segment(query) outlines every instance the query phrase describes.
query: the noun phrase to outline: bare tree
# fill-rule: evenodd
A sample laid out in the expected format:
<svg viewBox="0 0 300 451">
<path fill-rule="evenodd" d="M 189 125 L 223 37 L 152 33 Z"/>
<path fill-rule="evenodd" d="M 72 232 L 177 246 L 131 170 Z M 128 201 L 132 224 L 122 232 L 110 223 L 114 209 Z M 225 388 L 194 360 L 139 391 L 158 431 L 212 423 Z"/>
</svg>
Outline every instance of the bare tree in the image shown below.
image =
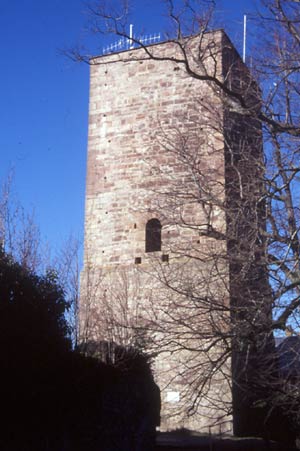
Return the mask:
<svg viewBox="0 0 300 451">
<path fill-rule="evenodd" d="M 14 259 L 27 269 L 36 272 L 40 271 L 45 263 L 42 256 L 41 248 L 42 246 L 39 228 L 36 223 L 34 210 L 26 212 L 20 201 L 14 193 L 14 174 L 12 170 L 3 182 L 1 187 L 0 208 L 0 240 L 2 244 L 3 250 L 14 257 Z"/>
<path fill-rule="evenodd" d="M 107 8 L 102 1 L 91 6 L 93 32 L 112 33 L 129 42 L 132 47 L 137 46 L 141 50 L 118 54 L 110 61 L 116 65 L 132 61 L 168 62 L 184 72 L 185 78 L 206 86 L 221 103 L 219 108 L 199 95 L 195 100 L 193 115 L 190 111 L 188 130 L 159 121 L 153 143 L 170 155 L 175 155 L 178 166 L 178 174 L 190 174 L 184 180 L 149 164 L 150 171 L 159 171 L 167 182 L 154 192 L 152 209 L 161 215 L 164 229 L 176 235 L 176 228 L 186 231 L 186 239 L 176 241 L 176 247 L 170 240 L 169 249 L 174 257 L 172 268 L 156 263 L 155 270 L 161 300 L 159 312 L 149 304 L 150 315 L 144 320 L 144 328 L 152 331 L 154 350 L 174 354 L 184 351 L 186 358 L 184 363 L 186 374 L 193 374 L 194 405 L 200 402 L 207 386 L 217 369 L 222 370 L 233 355 L 233 382 L 240 396 L 246 395 L 248 405 L 267 405 L 262 422 L 273 409 L 286 409 L 291 391 L 285 396 L 276 396 L 285 391 L 279 377 L 273 334 L 291 327 L 295 334 L 299 332 L 300 280 L 299 252 L 300 248 L 299 225 L 299 139 L 300 129 L 298 109 L 299 93 L 299 67 L 300 15 L 298 3 L 283 0 L 261 1 L 261 12 L 256 16 L 257 26 L 265 30 L 259 49 L 252 55 L 255 62 L 254 75 L 245 70 L 238 55 L 226 50 L 232 46 L 229 40 L 223 42 L 225 52 L 222 69 L 219 65 L 220 48 L 210 31 L 214 2 L 187 1 L 180 4 L 167 0 L 165 4 L 171 25 L 167 49 L 163 54 L 154 46 L 146 46 L 141 39 L 130 36 L 127 30 L 128 4 L 120 2 L 118 11 Z M 203 122 L 207 133 L 225 137 L 225 176 L 217 166 L 210 173 L 206 167 L 202 169 L 197 148 L 203 139 Z M 190 238 L 194 235 L 207 238 L 209 245 L 200 251 L 196 242 Z M 216 142 L 207 142 L 211 160 L 216 152 Z M 83 54 L 73 51 L 71 55 L 74 59 L 87 60 Z M 107 60 L 91 59 L 90 64 L 107 64 Z M 254 81 L 256 77 L 260 82 L 262 93 Z M 265 143 L 263 155 L 261 145 L 262 137 Z M 238 401 L 234 402 L 234 409 L 238 410 Z M 188 118 L 182 116 L 182 123 L 186 123 Z M 201 7 L 206 3 L 206 15 Z M 251 398 L 249 390 L 256 394 Z M 201 355 L 199 362 L 194 356 Z"/>
<path fill-rule="evenodd" d="M 12 170 L 2 183 L 0 199 L 0 241 L 2 249 L 5 253 L 9 255 L 25 269 L 31 273 L 44 275 L 49 271 L 55 273 L 58 284 L 64 289 L 66 301 L 70 307 L 66 313 L 72 336 L 73 345 L 76 346 L 79 333 L 78 326 L 79 273 L 80 272 L 79 265 L 80 243 L 75 237 L 71 236 L 63 243 L 58 251 L 52 251 L 52 256 L 49 244 L 42 239 L 40 229 L 36 221 L 34 210 L 27 212 L 19 200 L 14 188 L 14 173 Z"/>
<path fill-rule="evenodd" d="M 61 246 L 56 254 L 55 254 L 51 263 L 57 274 L 59 284 L 63 287 L 66 299 L 70 305 L 67 314 L 67 320 L 70 327 L 72 343 L 75 348 L 78 346 L 79 333 L 79 294 L 80 272 L 80 257 L 81 245 L 79 240 L 71 234 Z"/>
</svg>

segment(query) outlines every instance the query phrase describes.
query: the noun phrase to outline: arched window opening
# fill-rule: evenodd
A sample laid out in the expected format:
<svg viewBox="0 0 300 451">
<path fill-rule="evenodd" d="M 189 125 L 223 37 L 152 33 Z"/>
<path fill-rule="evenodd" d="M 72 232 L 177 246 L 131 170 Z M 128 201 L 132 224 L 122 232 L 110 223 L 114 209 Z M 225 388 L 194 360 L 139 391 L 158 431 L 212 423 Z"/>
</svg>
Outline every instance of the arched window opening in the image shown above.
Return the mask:
<svg viewBox="0 0 300 451">
<path fill-rule="evenodd" d="M 146 225 L 146 252 L 150 252 L 159 251 L 161 250 L 161 231 L 162 227 L 160 222 L 158 219 L 154 218 L 148 221 Z"/>
</svg>

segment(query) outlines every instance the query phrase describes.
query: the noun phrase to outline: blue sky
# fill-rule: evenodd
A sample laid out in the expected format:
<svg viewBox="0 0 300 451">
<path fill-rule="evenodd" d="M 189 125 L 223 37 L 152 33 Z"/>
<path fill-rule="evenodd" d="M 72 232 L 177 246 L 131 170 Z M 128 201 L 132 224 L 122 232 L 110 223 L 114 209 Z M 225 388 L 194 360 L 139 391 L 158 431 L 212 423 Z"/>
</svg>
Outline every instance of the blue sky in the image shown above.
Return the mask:
<svg viewBox="0 0 300 451">
<path fill-rule="evenodd" d="M 0 0 L 0 26 L 1 60 L 0 82 L 1 90 L 0 115 L 1 119 L 0 148 L 0 184 L 13 167 L 15 175 L 14 187 L 18 197 L 26 209 L 34 208 L 37 222 L 40 227 L 42 236 L 55 250 L 70 233 L 83 240 L 84 203 L 88 115 L 89 69 L 87 65 L 75 63 L 61 54 L 60 50 L 85 41 L 90 42 L 85 27 L 87 20 L 86 7 L 83 0 Z M 242 30 L 243 14 L 250 11 L 251 1 L 223 0 L 218 3 L 219 22 L 227 31 L 240 52 L 242 48 Z M 132 19 L 136 30 L 143 29 L 147 32 L 163 32 L 164 22 L 158 13 L 160 0 L 136 0 Z M 92 41 L 93 51 L 98 53 L 107 40 L 98 38 Z"/>
</svg>

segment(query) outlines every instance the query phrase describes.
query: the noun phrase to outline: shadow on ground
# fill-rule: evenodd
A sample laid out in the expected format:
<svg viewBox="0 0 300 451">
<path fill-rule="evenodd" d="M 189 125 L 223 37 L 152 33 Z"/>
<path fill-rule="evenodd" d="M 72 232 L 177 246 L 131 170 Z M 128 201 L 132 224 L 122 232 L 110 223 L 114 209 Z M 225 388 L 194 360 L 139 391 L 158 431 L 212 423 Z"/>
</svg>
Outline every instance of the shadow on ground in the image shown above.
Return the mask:
<svg viewBox="0 0 300 451">
<path fill-rule="evenodd" d="M 174 431 L 176 432 L 159 432 L 157 435 L 156 446 L 155 451 L 186 451 L 190 450 L 199 451 L 294 451 L 297 449 L 281 443 L 272 442 L 257 438 L 240 438 L 229 436 L 222 437 L 197 434 L 189 431 L 180 432 Z"/>
</svg>

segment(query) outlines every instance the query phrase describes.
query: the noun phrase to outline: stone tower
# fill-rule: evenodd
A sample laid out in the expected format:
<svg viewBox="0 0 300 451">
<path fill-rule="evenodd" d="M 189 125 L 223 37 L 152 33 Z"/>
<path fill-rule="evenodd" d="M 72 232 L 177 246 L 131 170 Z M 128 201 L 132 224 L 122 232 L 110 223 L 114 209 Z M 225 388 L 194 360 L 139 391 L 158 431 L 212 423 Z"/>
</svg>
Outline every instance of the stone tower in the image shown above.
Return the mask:
<svg viewBox="0 0 300 451">
<path fill-rule="evenodd" d="M 257 189 L 248 179 L 254 179 L 261 148 L 259 135 L 254 146 L 253 124 L 247 120 L 230 104 L 216 84 L 206 80 L 213 76 L 241 90 L 250 89 L 249 73 L 224 32 L 220 30 L 187 39 L 184 44 L 184 57 L 198 77 L 190 77 L 181 49 L 171 41 L 148 47 L 151 57 L 141 48 L 95 58 L 91 62 L 87 179 L 86 196 L 84 269 L 82 273 L 80 314 L 82 340 L 121 344 L 125 346 L 141 346 L 153 353 L 155 378 L 162 392 L 162 428 L 186 427 L 220 432 L 230 430 L 231 400 L 230 353 L 219 334 L 227 330 L 230 319 L 229 305 L 234 278 L 228 258 L 228 230 L 235 230 L 235 213 L 228 205 L 235 204 L 242 185 L 245 199 L 249 199 Z M 258 149 L 254 159 L 247 147 L 251 139 L 251 149 Z"/>
</svg>

